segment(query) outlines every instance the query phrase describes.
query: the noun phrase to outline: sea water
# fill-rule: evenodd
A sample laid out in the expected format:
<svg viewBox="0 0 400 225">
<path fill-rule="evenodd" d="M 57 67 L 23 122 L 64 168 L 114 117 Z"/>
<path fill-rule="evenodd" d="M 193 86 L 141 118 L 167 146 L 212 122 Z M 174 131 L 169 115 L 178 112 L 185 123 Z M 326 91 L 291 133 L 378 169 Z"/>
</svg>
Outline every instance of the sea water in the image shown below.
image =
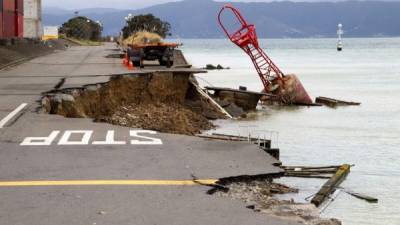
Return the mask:
<svg viewBox="0 0 400 225">
<path fill-rule="evenodd" d="M 286 75 L 292 73 L 297 75 L 312 97 L 323 96 L 353 101 L 362 102 L 362 106 L 350 106 L 333 108 L 325 107 L 270 107 L 262 108 L 245 119 L 230 121 L 215 121 L 219 128 L 213 132 L 236 134 L 252 133 L 254 135 L 265 135 L 273 140 L 273 145 L 281 149 L 281 160 L 284 165 L 296 165 L 300 166 L 354 164 L 350 174 L 341 186 L 346 189 L 380 198 L 376 205 L 355 198 L 343 192 L 323 211 L 322 216 L 339 218 L 345 225 L 400 225 L 400 219 L 400 38 L 384 38 L 356 39 L 344 39 L 342 52 L 336 51 L 336 39 L 262 39 L 259 43 Z M 249 90 L 258 91 L 262 90 L 262 84 L 248 56 L 240 49 L 227 40 L 221 39 L 198 39 L 194 40 L 179 40 L 185 44 L 182 48 L 188 61 L 196 67 L 203 67 L 207 64 L 221 64 L 231 70 L 210 71 L 206 74 L 196 75 L 202 85 L 235 88 L 246 86 Z M 301 189 L 301 194 L 294 197 L 297 201 L 305 201 L 306 196 L 316 193 L 325 180 L 286 178 L 279 181 Z"/>
</svg>

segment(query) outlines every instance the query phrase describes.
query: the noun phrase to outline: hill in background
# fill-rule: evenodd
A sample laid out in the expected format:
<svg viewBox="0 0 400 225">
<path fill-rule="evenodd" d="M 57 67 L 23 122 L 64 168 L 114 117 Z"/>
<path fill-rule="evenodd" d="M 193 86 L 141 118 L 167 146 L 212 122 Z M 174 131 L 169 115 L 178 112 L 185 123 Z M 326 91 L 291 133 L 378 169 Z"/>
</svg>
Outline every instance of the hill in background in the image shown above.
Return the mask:
<svg viewBox="0 0 400 225">
<path fill-rule="evenodd" d="M 296 3 L 292 2 L 250 3 L 234 3 L 234 6 L 240 9 L 245 18 L 256 25 L 259 37 L 274 38 L 335 37 L 338 23 L 344 23 L 345 37 L 381 37 L 400 36 L 400 2 L 346 1 L 348 2 L 328 2 Z M 97 9 L 88 9 L 80 10 L 79 15 L 88 17 L 95 20 L 100 20 L 104 26 L 104 35 L 117 35 L 125 23 L 124 18 L 130 13 L 134 15 L 151 13 L 171 23 L 173 36 L 183 38 L 220 38 L 224 37 L 216 18 L 219 10 L 225 3 L 208 0 L 185 0 L 187 1 L 167 3 L 137 10 Z M 74 15 L 74 11 L 56 10 L 58 9 L 44 9 L 43 21 L 45 25 L 60 25 Z"/>
</svg>

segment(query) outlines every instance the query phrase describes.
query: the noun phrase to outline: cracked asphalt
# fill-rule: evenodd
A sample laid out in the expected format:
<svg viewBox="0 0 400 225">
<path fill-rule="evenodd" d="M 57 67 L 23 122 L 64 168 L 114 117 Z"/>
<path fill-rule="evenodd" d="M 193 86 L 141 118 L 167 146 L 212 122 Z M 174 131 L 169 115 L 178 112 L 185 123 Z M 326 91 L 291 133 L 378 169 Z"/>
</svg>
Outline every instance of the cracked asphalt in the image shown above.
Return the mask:
<svg viewBox="0 0 400 225">
<path fill-rule="evenodd" d="M 42 93 L 52 90 L 65 77 L 62 88 L 108 81 L 110 75 L 128 73 L 127 69 L 122 66 L 120 59 L 106 58 L 106 55 L 115 53 L 111 44 L 95 47 L 72 47 L 67 50 L 34 59 L 28 62 L 0 72 L 0 118 L 5 124 L 0 130 L 0 198 L 3 202 L 0 206 L 0 224 L 24 225 L 29 224 L 54 225 L 86 225 L 161 224 L 180 225 L 195 224 L 232 225 L 256 224 L 289 225 L 298 223 L 254 212 L 246 208 L 246 204 L 240 201 L 205 194 L 209 187 L 197 185 L 123 185 L 119 184 L 79 185 L 80 181 L 111 181 L 115 180 L 146 181 L 186 181 L 195 176 L 201 179 L 214 179 L 244 175 L 255 175 L 281 172 L 279 168 L 272 165 L 278 162 L 254 145 L 249 144 L 212 140 L 179 135 L 164 134 L 133 128 L 121 127 L 103 123 L 94 123 L 89 119 L 70 119 L 55 115 L 47 115 L 38 111 Z M 6 181 L 24 182 L 35 181 L 77 181 L 78 185 L 70 186 L 55 186 L 50 184 L 43 186 L 1 186 Z M 24 103 L 28 104 L 20 110 L 15 110 Z"/>
</svg>

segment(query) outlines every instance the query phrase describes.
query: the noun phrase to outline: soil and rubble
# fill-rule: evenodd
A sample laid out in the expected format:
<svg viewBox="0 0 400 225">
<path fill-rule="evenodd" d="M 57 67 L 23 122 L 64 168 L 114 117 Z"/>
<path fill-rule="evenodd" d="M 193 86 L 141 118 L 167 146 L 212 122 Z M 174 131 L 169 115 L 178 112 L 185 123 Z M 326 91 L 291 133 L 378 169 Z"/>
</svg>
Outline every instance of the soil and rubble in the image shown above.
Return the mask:
<svg viewBox="0 0 400 225">
<path fill-rule="evenodd" d="M 134 104 L 122 106 L 113 113 L 111 117 L 103 119 L 105 122 L 109 122 L 112 124 L 126 126 L 138 126 L 146 129 L 155 130 L 166 133 L 188 134 L 192 135 L 198 133 L 202 130 L 212 129 L 215 126 L 204 117 L 194 112 L 189 108 L 183 105 L 175 103 L 168 104 L 164 103 L 157 103 L 153 104 L 134 105 Z"/>
<path fill-rule="evenodd" d="M 123 40 L 121 35 L 119 42 L 124 48 L 126 48 L 130 45 L 134 45 L 151 44 L 157 44 L 162 42 L 162 38 L 159 34 L 151 32 L 145 31 L 139 31 L 124 39 Z"/>
<path fill-rule="evenodd" d="M 193 135 L 205 130 L 215 127 L 208 119 L 224 118 L 223 114 L 215 108 L 197 92 L 193 82 L 197 82 L 191 73 L 175 72 L 166 71 L 143 74 L 113 76 L 109 82 L 89 85 L 80 88 L 59 90 L 55 90 L 46 94 L 42 101 L 43 108 L 49 113 L 62 115 L 67 117 L 92 118 L 96 121 L 131 127 L 137 127 L 171 133 Z M 206 193 L 214 195 L 244 201 L 249 209 L 258 212 L 307 225 L 341 225 L 341 222 L 335 219 L 321 219 L 318 209 L 312 204 L 296 203 L 292 200 L 279 200 L 273 196 L 280 194 L 295 193 L 299 190 L 277 183 L 273 183 L 273 177 L 269 176 L 244 176 L 236 178 L 230 178 L 220 179 L 216 186 Z"/>
<path fill-rule="evenodd" d="M 247 204 L 247 208 L 251 209 L 258 212 L 295 221 L 301 224 L 310 225 L 341 225 L 340 221 L 336 219 L 321 219 L 319 211 L 313 204 L 305 203 L 296 203 L 292 200 L 279 200 L 274 197 L 274 195 L 291 193 L 297 193 L 298 190 L 279 183 L 274 183 L 272 179 L 268 178 L 256 178 L 254 179 L 248 179 L 240 181 L 236 180 L 229 182 L 222 182 L 221 184 L 225 189 L 215 189 L 214 193 L 218 196 L 223 197 L 228 197 L 234 199 L 243 201 Z"/>
<path fill-rule="evenodd" d="M 196 92 L 196 90 L 191 83 L 196 80 L 191 73 L 175 72 L 154 72 L 154 73 L 113 76 L 108 83 L 90 85 L 80 88 L 60 90 L 55 90 L 46 94 L 42 100 L 42 104 L 45 111 L 51 114 L 58 114 L 66 117 L 79 118 L 92 118 L 97 122 L 107 122 L 112 124 L 154 130 L 169 133 L 190 135 L 194 135 L 214 127 L 214 125 L 208 119 L 215 119 L 226 118 L 223 114 L 213 107 L 209 102 Z"/>
<path fill-rule="evenodd" d="M 112 76 L 108 82 L 86 85 L 80 88 L 64 89 L 57 88 L 45 94 L 42 100 L 43 109 L 48 113 L 61 115 L 66 117 L 79 118 L 91 118 L 97 122 L 105 122 L 117 125 L 147 129 L 168 133 L 191 135 L 197 134 L 204 130 L 212 129 L 214 126 L 210 120 L 227 118 L 226 116 L 201 95 L 196 87 L 198 83 L 192 73 L 186 72 L 179 72 L 164 71 L 160 72 L 154 72 L 120 75 Z M 321 219 L 318 209 L 314 205 L 296 203 L 292 200 L 278 200 L 273 195 L 292 193 L 298 190 L 275 182 L 269 177 L 255 177 L 248 179 L 221 179 L 218 185 L 224 188 L 215 188 L 207 193 L 244 201 L 249 209 L 272 216 L 292 220 L 301 224 L 312 225 L 339 225 L 342 223 L 335 219 Z M 240 116 L 255 107 L 245 100 L 250 98 L 239 93 L 222 92 L 215 100 L 225 109 L 231 113 Z M 259 102 L 258 98 L 251 102 Z"/>
</svg>

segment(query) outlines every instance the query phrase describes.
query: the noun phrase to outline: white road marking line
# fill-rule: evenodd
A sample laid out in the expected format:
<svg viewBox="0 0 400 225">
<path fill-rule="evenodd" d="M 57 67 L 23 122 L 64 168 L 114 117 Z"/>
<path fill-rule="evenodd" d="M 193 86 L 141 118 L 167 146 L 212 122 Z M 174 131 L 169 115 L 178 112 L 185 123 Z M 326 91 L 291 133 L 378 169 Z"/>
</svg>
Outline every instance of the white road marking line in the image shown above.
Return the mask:
<svg viewBox="0 0 400 225">
<path fill-rule="evenodd" d="M 27 103 L 23 103 L 19 106 L 13 111 L 9 114 L 3 119 L 0 122 L 0 129 L 1 129 L 15 116 L 28 105 Z"/>
</svg>

